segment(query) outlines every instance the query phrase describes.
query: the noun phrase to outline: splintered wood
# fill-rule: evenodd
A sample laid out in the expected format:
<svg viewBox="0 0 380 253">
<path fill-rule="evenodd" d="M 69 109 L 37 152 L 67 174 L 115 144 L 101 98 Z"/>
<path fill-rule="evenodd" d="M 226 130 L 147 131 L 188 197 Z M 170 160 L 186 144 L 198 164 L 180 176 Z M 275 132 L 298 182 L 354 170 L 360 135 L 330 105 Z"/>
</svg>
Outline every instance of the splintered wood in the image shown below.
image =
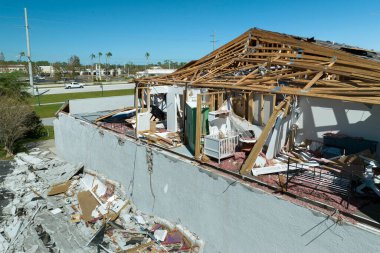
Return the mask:
<svg viewBox="0 0 380 253">
<path fill-rule="evenodd" d="M 249 30 L 237 38 L 197 61 L 191 62 L 182 68 L 171 74 L 162 76 L 150 77 L 145 77 L 137 80 L 138 87 L 161 85 L 188 85 L 188 87 L 201 87 L 217 89 L 228 89 L 313 97 L 359 102 L 370 104 L 380 104 L 380 58 L 375 52 L 363 49 L 349 47 L 341 45 L 277 33 L 254 28 Z"/>
</svg>

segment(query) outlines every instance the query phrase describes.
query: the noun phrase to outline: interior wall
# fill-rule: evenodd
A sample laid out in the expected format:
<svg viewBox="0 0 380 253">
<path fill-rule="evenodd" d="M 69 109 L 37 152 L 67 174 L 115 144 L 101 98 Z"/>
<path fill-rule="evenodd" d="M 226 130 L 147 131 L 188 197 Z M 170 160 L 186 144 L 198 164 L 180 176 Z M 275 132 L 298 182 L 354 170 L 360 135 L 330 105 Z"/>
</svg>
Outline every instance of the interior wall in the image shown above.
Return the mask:
<svg viewBox="0 0 380 253">
<path fill-rule="evenodd" d="M 266 154 L 266 159 L 271 159 L 277 155 L 281 150 L 284 145 L 285 145 L 288 132 L 291 126 L 291 116 L 289 115 L 286 117 L 282 117 L 282 113 L 277 119 L 275 124 L 267 140 L 265 145 L 269 146 L 268 147 Z"/>
<path fill-rule="evenodd" d="M 347 102 L 336 100 L 304 97 L 300 97 L 300 105 L 301 113 L 298 122 L 299 129 L 297 137 L 298 142 L 308 139 L 323 141 L 323 133 L 331 132 L 345 134 L 354 137 L 363 137 L 363 138 L 380 142 L 380 136 L 379 132 L 380 122 L 380 106 L 376 105 L 368 105 L 360 103 Z M 377 157 L 380 158 L 380 147 L 378 143 L 377 150 Z"/>
<path fill-rule="evenodd" d="M 372 232 L 344 222 L 336 223 L 324 215 L 282 199 L 278 196 L 270 194 L 247 185 L 221 174 L 199 167 L 187 160 L 161 150 L 152 150 L 143 144 L 86 122 L 75 119 L 69 115 L 60 113 L 59 118 L 54 121 L 55 139 L 57 152 L 64 159 L 72 163 L 82 162 L 85 166 L 121 183 L 125 188 L 129 196 L 140 210 L 148 214 L 154 214 L 171 221 L 183 224 L 205 241 L 205 252 L 212 253 L 263 252 L 308 252 L 312 253 L 337 252 L 380 252 L 379 236 L 378 232 Z"/>
</svg>

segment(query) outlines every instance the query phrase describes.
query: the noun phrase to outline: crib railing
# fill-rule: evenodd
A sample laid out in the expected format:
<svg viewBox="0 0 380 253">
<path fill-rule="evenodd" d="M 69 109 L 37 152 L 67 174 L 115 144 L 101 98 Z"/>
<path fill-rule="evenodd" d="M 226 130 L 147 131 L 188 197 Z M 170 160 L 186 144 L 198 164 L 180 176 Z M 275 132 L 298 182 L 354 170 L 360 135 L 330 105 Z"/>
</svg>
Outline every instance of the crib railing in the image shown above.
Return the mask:
<svg viewBox="0 0 380 253">
<path fill-rule="evenodd" d="M 208 135 L 204 137 L 204 153 L 208 156 L 218 159 L 218 163 L 222 159 L 233 155 L 238 144 L 238 140 L 239 138 L 238 134 L 237 134 L 233 132 L 229 132 L 223 137 L 222 137 L 218 135 Z"/>
</svg>

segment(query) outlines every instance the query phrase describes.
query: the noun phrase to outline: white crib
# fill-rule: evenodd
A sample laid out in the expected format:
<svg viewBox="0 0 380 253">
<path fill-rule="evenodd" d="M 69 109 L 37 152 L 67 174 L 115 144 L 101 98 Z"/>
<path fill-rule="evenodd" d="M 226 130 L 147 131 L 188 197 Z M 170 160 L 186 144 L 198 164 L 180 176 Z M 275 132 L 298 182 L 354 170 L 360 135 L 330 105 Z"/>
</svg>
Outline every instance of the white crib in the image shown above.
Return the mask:
<svg viewBox="0 0 380 253">
<path fill-rule="evenodd" d="M 229 157 L 233 155 L 238 144 L 239 135 L 236 133 L 232 132 L 228 132 L 224 137 L 220 138 L 219 134 L 216 134 L 204 136 L 204 153 L 208 156 L 218 159 L 218 163 L 220 163 L 220 160 L 224 158 Z"/>
</svg>

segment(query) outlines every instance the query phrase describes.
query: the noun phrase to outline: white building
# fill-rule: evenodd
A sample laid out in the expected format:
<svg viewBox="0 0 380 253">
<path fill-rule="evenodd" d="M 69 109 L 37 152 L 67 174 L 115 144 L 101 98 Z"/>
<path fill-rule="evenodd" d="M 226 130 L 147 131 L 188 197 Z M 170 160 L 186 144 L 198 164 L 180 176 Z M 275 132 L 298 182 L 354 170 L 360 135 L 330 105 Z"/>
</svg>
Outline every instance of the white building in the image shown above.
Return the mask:
<svg viewBox="0 0 380 253">
<path fill-rule="evenodd" d="M 123 72 L 121 68 L 114 69 L 110 69 L 100 68 L 102 67 L 98 64 L 96 64 L 95 67 L 95 69 L 88 69 L 80 71 L 80 75 L 90 75 L 98 77 L 96 78 L 107 76 L 119 76 L 123 74 Z"/>
<path fill-rule="evenodd" d="M 136 76 L 137 78 L 145 76 L 156 76 L 170 74 L 176 71 L 176 69 L 164 69 L 158 66 L 153 66 L 155 67 L 152 67 L 143 71 L 136 72 Z"/>
<path fill-rule="evenodd" d="M 41 73 L 44 74 L 49 75 L 53 75 L 54 73 L 54 67 L 50 65 L 48 66 L 39 66 L 40 70 Z"/>
<path fill-rule="evenodd" d="M 0 73 L 7 73 L 16 72 L 18 71 L 26 73 L 27 71 L 26 72 L 26 68 L 25 66 L 21 64 L 16 64 L 18 65 L 0 65 Z"/>
</svg>

